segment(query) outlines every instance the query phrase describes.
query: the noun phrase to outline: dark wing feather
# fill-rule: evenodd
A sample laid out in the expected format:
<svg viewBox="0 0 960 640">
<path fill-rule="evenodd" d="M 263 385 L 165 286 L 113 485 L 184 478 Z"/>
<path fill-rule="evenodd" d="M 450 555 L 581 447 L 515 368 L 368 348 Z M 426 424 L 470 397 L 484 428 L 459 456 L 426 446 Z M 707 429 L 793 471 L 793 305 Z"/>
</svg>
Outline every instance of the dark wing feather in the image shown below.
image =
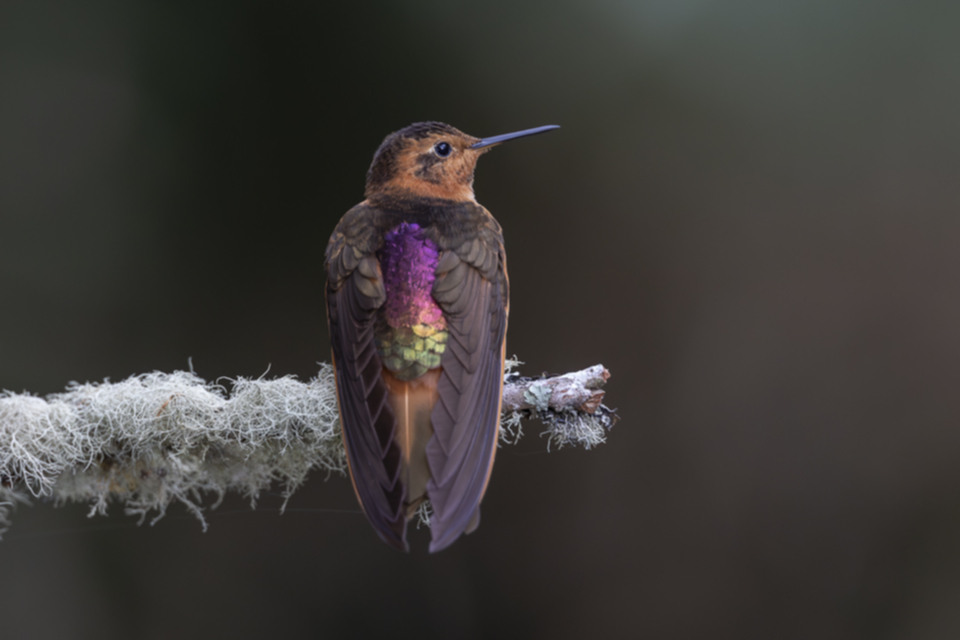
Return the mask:
<svg viewBox="0 0 960 640">
<path fill-rule="evenodd" d="M 376 311 L 384 302 L 385 296 L 379 264 L 372 253 L 365 254 L 346 241 L 342 233 L 335 233 L 327 252 L 327 308 L 342 429 L 352 482 L 362 507 L 380 537 L 394 548 L 407 551 L 406 522 L 403 511 L 404 489 L 399 477 L 401 452 L 393 440 L 396 421 L 387 399 L 388 389 L 381 375 L 382 365 L 374 343 L 374 323 Z"/>
<path fill-rule="evenodd" d="M 433 293 L 448 322 L 449 340 L 441 361 L 442 370 L 438 383 L 439 399 L 431 415 L 435 435 L 427 445 L 427 456 L 432 478 L 426 486 L 434 512 L 431 520 L 431 553 L 445 548 L 478 521 L 480 502 L 485 491 L 497 444 L 503 376 L 504 341 L 507 322 L 506 264 L 498 225 L 490 216 L 489 224 L 479 235 L 441 256 Z"/>
</svg>

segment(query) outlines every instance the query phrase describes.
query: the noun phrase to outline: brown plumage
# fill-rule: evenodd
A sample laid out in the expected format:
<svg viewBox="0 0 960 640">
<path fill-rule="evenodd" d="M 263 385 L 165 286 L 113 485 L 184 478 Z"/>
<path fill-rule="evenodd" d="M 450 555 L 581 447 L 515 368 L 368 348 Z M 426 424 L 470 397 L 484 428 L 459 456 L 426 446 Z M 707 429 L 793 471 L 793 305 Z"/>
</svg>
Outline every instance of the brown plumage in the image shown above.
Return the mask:
<svg viewBox="0 0 960 640">
<path fill-rule="evenodd" d="M 401 550 L 408 550 L 405 525 L 425 498 L 432 504 L 430 551 L 438 551 L 478 526 L 479 505 L 488 484 L 498 437 L 509 288 L 501 228 L 489 212 L 475 201 L 472 184 L 478 157 L 498 142 L 555 128 L 547 127 L 480 140 L 442 123 L 418 123 L 389 135 L 376 153 L 367 177 L 366 199 L 341 218 L 326 251 L 327 305 L 341 421 L 351 477 L 360 504 L 382 540 Z"/>
</svg>

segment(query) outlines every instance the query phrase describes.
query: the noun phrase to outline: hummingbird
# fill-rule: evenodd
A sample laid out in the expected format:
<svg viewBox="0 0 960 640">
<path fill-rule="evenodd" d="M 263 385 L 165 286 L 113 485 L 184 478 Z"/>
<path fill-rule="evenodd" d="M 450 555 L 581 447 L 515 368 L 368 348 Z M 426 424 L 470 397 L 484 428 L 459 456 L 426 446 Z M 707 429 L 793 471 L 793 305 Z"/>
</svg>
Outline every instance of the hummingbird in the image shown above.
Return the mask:
<svg viewBox="0 0 960 640">
<path fill-rule="evenodd" d="M 325 252 L 327 321 L 330 333 L 340 419 L 350 478 L 363 511 L 381 539 L 398 550 L 409 551 L 405 526 L 427 499 L 432 509 L 430 553 L 442 550 L 479 525 L 479 506 L 490 478 L 499 432 L 509 295 L 509 283 L 501 226 L 473 195 L 475 165 L 481 155 L 500 143 L 560 128 L 552 125 L 479 139 L 441 122 L 422 122 L 389 134 L 378 148 L 366 176 L 365 200 L 348 211 L 336 226 Z"/>
</svg>

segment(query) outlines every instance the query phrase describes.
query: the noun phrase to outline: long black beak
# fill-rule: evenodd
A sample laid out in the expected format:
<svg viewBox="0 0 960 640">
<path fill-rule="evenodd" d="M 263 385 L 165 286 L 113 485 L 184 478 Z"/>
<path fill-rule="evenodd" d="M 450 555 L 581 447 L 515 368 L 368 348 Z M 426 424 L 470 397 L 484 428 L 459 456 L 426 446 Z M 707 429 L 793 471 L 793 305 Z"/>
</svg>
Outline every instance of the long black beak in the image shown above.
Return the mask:
<svg viewBox="0 0 960 640">
<path fill-rule="evenodd" d="M 469 148 L 474 149 L 478 149 L 501 143 L 513 139 L 539 134 L 548 131 L 560 128 L 558 125 L 548 125 L 539 127 L 501 135 L 485 138 L 474 144 Z"/>
</svg>

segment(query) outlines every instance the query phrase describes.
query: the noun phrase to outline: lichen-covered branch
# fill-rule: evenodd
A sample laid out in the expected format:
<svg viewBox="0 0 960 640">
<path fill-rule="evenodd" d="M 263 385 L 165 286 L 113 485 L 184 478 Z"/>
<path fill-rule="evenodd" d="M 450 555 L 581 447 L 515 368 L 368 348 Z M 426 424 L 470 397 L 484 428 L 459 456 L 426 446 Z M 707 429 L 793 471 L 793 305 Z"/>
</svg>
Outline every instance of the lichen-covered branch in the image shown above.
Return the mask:
<svg viewBox="0 0 960 640">
<path fill-rule="evenodd" d="M 65 392 L 43 398 L 6 392 L 0 394 L 0 534 L 13 504 L 35 497 L 59 502 L 80 501 L 91 504 L 90 515 L 104 514 L 111 499 L 123 502 L 127 513 L 141 516 L 141 521 L 154 511 L 153 522 L 162 517 L 172 501 L 181 502 L 203 522 L 202 494 L 214 493 L 217 505 L 228 491 L 239 491 L 254 503 L 261 492 L 277 481 L 288 498 L 314 469 L 343 473 L 345 468 L 332 367 L 323 364 L 317 377 L 305 383 L 291 377 L 232 380 L 232 391 L 187 372 L 142 374 L 114 383 L 71 384 Z M 520 419 L 537 417 L 545 424 L 548 444 L 592 446 L 602 441 L 616 416 L 600 403 L 604 393 L 598 389 L 610 375 L 601 365 L 559 377 L 523 378 L 511 371 L 519 362 L 508 360 L 503 407 L 503 442 L 513 443 L 521 436 Z"/>
</svg>

